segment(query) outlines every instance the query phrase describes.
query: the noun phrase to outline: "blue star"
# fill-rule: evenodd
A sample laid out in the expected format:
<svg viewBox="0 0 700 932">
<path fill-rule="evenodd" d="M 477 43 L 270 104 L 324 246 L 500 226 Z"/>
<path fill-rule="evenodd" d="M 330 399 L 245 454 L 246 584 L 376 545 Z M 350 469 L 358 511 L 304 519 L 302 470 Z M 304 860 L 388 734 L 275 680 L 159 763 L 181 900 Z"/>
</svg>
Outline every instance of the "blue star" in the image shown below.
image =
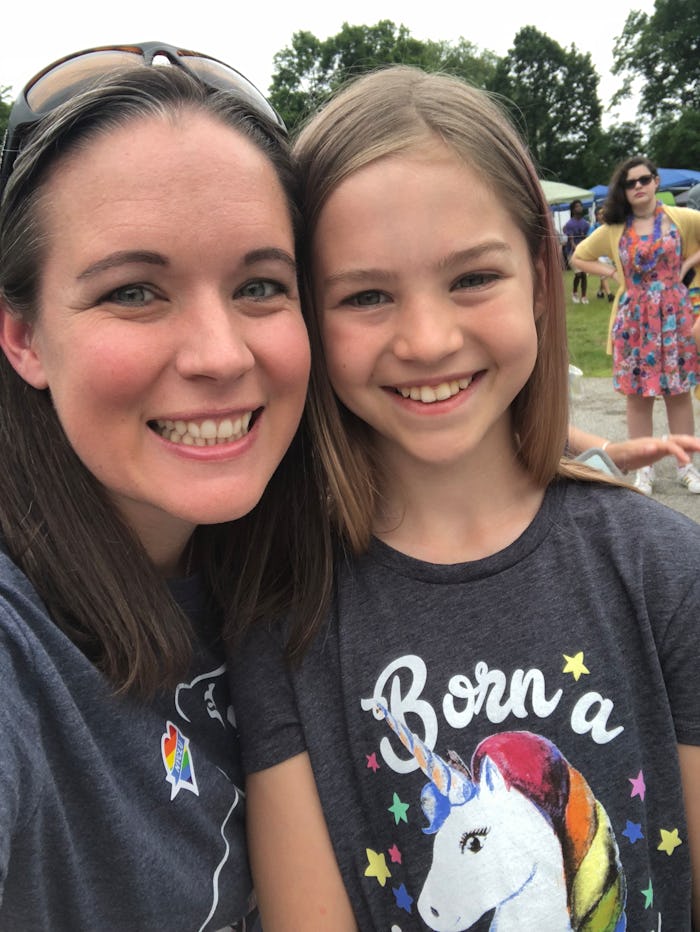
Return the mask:
<svg viewBox="0 0 700 932">
<path fill-rule="evenodd" d="M 638 840 L 645 838 L 641 830 L 641 824 L 632 822 L 628 820 L 626 824 L 626 829 L 621 833 L 628 838 L 631 844 L 633 844 Z"/>
<path fill-rule="evenodd" d="M 399 888 L 392 888 L 396 901 L 397 906 L 410 914 L 412 910 L 411 909 L 412 904 L 414 901 L 407 891 L 403 882 Z"/>
</svg>

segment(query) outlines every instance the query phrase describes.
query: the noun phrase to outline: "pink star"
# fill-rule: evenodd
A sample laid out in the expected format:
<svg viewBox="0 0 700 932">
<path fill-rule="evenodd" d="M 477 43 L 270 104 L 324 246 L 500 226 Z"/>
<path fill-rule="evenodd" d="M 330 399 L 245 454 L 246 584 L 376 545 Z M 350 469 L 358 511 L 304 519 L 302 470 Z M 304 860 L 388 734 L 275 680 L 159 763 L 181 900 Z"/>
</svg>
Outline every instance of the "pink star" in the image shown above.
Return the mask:
<svg viewBox="0 0 700 932">
<path fill-rule="evenodd" d="M 402 863 L 402 855 L 395 843 L 388 851 L 389 856 L 392 863 Z"/>
<path fill-rule="evenodd" d="M 373 754 L 366 755 L 367 763 L 367 768 L 372 770 L 375 774 L 380 766 L 377 760 L 376 756 L 376 752 L 371 753 Z"/>
<path fill-rule="evenodd" d="M 643 802 L 644 801 L 646 789 L 646 787 L 642 770 L 640 770 L 638 776 L 635 778 L 628 778 L 632 786 L 631 799 L 637 794 Z"/>
</svg>

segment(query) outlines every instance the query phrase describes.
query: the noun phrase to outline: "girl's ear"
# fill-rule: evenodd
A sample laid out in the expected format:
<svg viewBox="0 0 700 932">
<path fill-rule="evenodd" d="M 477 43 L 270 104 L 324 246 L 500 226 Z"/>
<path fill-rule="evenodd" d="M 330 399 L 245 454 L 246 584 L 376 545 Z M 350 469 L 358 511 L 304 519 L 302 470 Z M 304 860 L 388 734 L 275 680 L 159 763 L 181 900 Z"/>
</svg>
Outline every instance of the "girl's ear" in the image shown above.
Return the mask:
<svg viewBox="0 0 700 932">
<path fill-rule="evenodd" d="M 546 308 L 546 285 L 545 264 L 544 260 L 541 256 L 534 264 L 533 275 L 533 313 L 535 321 L 539 320 Z"/>
<path fill-rule="evenodd" d="M 32 325 L 23 320 L 19 315 L 11 310 L 6 301 L 0 295 L 0 346 L 8 360 L 17 373 L 29 384 L 38 389 L 44 389 L 48 387 L 48 383 L 41 360 L 34 346 Z"/>
</svg>

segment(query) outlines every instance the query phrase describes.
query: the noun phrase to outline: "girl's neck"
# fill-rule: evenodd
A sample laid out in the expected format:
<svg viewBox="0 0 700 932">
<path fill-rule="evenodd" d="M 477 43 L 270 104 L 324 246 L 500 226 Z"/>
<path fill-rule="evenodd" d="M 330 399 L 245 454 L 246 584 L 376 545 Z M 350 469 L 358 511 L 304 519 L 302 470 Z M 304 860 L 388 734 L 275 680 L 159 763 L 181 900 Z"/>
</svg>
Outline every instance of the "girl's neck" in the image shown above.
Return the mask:
<svg viewBox="0 0 700 932">
<path fill-rule="evenodd" d="M 515 541 L 532 522 L 542 502 L 544 490 L 538 487 L 516 458 L 513 451 L 458 471 L 452 467 L 441 468 L 432 464 L 415 463 L 413 468 L 406 466 L 397 472 L 386 472 L 391 477 L 384 490 L 383 505 L 375 523 L 374 534 L 390 546 L 414 558 L 437 564 L 451 564 L 477 560 L 497 553 Z"/>
</svg>

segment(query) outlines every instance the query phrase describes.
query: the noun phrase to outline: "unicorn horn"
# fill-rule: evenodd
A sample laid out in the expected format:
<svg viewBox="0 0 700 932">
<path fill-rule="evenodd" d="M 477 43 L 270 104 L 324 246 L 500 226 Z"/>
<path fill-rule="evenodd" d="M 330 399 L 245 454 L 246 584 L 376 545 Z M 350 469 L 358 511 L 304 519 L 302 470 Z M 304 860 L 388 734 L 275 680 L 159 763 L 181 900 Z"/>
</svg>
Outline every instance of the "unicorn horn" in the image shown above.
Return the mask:
<svg viewBox="0 0 700 932">
<path fill-rule="evenodd" d="M 404 746 L 411 754 L 418 764 L 421 770 L 442 795 L 453 805 L 460 805 L 473 795 L 476 787 L 463 772 L 450 766 L 402 723 L 398 721 L 381 701 L 377 700 L 375 704 L 375 715 L 379 718 L 384 718 Z"/>
</svg>

